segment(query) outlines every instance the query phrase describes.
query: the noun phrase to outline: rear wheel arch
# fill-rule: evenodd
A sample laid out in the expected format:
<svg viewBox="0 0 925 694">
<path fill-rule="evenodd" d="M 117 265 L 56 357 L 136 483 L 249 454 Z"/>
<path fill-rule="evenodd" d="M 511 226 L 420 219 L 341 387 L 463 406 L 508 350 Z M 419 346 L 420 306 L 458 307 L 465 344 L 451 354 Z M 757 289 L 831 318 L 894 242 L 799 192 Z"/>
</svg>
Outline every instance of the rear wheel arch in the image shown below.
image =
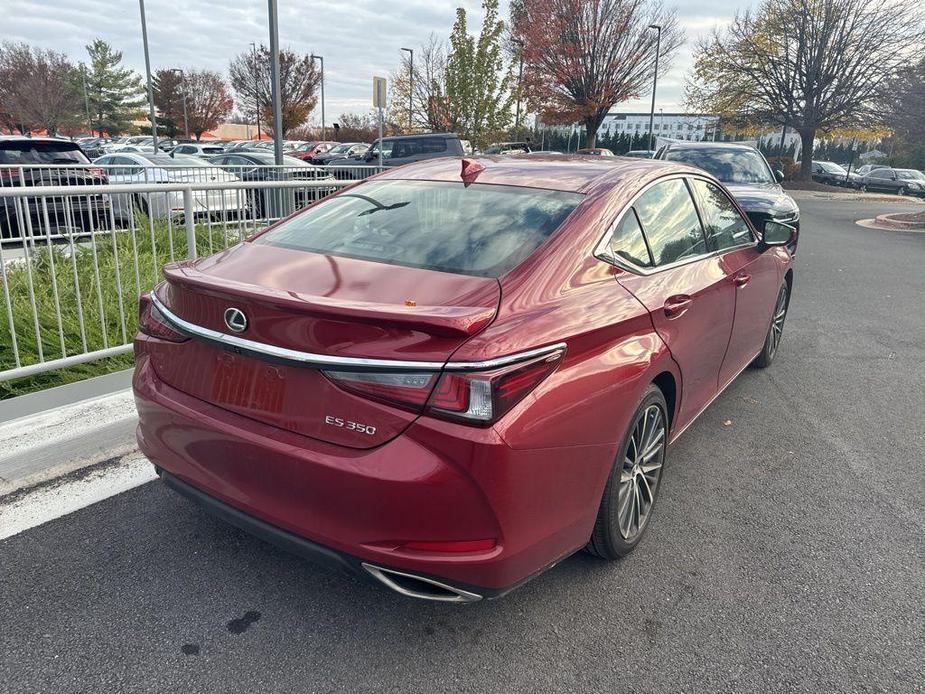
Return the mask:
<svg viewBox="0 0 925 694">
<path fill-rule="evenodd" d="M 663 371 L 656 376 L 652 381 L 661 391 L 665 399 L 667 406 L 668 426 L 670 431 L 674 420 L 678 402 L 678 389 L 676 380 L 673 374 L 669 371 Z"/>
</svg>

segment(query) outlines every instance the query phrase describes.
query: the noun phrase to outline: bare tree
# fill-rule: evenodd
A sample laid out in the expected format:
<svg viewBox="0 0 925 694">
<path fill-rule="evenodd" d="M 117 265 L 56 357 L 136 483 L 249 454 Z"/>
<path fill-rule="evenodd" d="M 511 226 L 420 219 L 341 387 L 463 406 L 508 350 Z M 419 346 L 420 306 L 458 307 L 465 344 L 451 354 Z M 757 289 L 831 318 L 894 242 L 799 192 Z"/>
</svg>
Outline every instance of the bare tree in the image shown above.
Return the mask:
<svg viewBox="0 0 925 694">
<path fill-rule="evenodd" d="M 70 128 L 79 122 L 83 101 L 77 87 L 79 75 L 75 67 L 64 54 L 53 51 L 33 48 L 25 44 L 6 44 L 0 47 L 0 110 L 4 111 L 8 122 L 16 125 L 22 132 L 32 129 L 44 129 L 51 135 L 63 128 Z"/>
<path fill-rule="evenodd" d="M 524 73 L 521 90 L 531 110 L 542 115 L 547 122 L 558 123 L 583 122 L 586 128 L 589 148 L 595 145 L 597 131 L 610 108 L 616 104 L 644 93 L 651 83 L 655 64 L 656 32 L 647 28 L 653 24 L 661 25 L 660 69 L 667 66 L 684 39 L 674 10 L 665 10 L 657 0 L 513 0 L 511 9 L 513 42 L 522 46 Z"/>
<path fill-rule="evenodd" d="M 214 129 L 223 122 L 225 118 L 232 110 L 234 103 L 230 95 L 225 82 L 217 72 L 206 70 L 189 70 L 184 73 L 184 79 L 180 89 L 186 94 L 188 119 L 190 131 L 199 140 L 204 132 Z"/>
<path fill-rule="evenodd" d="M 316 94 L 320 85 L 321 75 L 310 55 L 300 55 L 289 49 L 280 50 L 280 94 L 282 127 L 284 136 L 290 131 L 302 125 L 308 118 L 318 101 Z M 231 83 L 237 97 L 238 107 L 244 114 L 254 114 L 259 103 L 262 121 L 268 124 L 272 124 L 272 112 L 270 66 L 270 52 L 262 44 L 256 52 L 246 51 L 240 54 L 231 61 L 229 68 Z"/>
<path fill-rule="evenodd" d="M 741 12 L 725 30 L 717 30 L 697 48 L 693 78 L 688 87 L 688 101 L 694 108 L 710 111 L 739 124 L 772 124 L 793 128 L 801 135 L 802 149 L 801 178 L 810 178 L 813 146 L 817 132 L 885 123 L 892 100 L 887 92 L 899 72 L 925 54 L 922 4 L 917 0 L 765 0 L 756 10 Z"/>
<path fill-rule="evenodd" d="M 448 126 L 445 89 L 446 77 L 447 55 L 445 43 L 432 33 L 427 42 L 419 47 L 414 54 L 411 106 L 413 117 L 409 125 L 409 100 L 410 56 L 403 53 L 400 68 L 391 75 L 390 119 L 397 123 L 404 132 L 417 128 L 427 130 L 445 130 Z"/>
</svg>

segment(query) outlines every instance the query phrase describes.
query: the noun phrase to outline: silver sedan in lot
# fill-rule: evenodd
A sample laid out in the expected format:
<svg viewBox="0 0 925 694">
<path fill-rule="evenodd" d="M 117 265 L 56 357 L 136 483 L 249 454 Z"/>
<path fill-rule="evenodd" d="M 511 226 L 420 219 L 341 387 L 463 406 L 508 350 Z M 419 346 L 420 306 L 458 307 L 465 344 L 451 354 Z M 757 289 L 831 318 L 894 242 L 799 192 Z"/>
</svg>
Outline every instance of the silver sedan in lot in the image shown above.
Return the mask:
<svg viewBox="0 0 925 694">
<path fill-rule="evenodd" d="M 147 154 L 127 152 L 103 155 L 95 160 L 95 164 L 105 169 L 109 182 L 116 184 L 173 183 L 224 183 L 240 180 L 235 174 L 221 169 L 200 158 L 184 155 Z M 183 194 L 178 191 L 112 195 L 113 210 L 116 217 L 124 220 L 131 219 L 133 209 L 156 218 L 164 218 L 168 216 L 181 216 L 184 212 Z M 196 216 L 217 216 L 237 214 L 241 206 L 241 194 L 234 190 L 195 191 L 192 196 Z"/>
</svg>

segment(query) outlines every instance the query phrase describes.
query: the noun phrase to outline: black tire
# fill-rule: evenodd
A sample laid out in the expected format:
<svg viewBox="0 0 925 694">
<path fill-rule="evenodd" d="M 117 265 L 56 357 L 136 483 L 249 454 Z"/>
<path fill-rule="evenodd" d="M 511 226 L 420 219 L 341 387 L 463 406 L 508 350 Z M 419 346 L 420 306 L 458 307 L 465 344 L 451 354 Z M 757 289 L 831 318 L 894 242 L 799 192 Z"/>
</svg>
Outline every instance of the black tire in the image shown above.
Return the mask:
<svg viewBox="0 0 925 694">
<path fill-rule="evenodd" d="M 862 184 L 857 188 L 861 191 L 859 192 L 868 192 L 868 189 L 866 185 Z"/>
<path fill-rule="evenodd" d="M 897 194 L 901 196 L 905 196 L 907 194 L 907 190 L 905 186 L 898 187 Z"/>
<path fill-rule="evenodd" d="M 140 194 L 136 194 L 133 199 L 133 203 L 136 213 L 141 215 L 148 216 L 148 212 L 149 208 L 147 200 Z"/>
<path fill-rule="evenodd" d="M 785 281 L 779 291 L 764 344 L 761 352 L 753 363 L 757 368 L 767 368 L 773 362 L 779 347 L 789 305 L 790 295 L 790 287 Z"/>
<path fill-rule="evenodd" d="M 662 391 L 654 384 L 650 384 L 640 400 L 622 440 L 617 456 L 605 486 L 592 535 L 585 549 L 588 553 L 603 559 L 614 560 L 629 554 L 638 544 L 643 536 L 658 497 L 662 477 L 661 472 L 665 462 L 665 455 L 668 432 L 667 405 Z M 643 520 L 638 520 L 641 514 L 636 514 L 637 524 L 636 532 L 628 537 L 621 527 L 621 486 L 627 494 L 636 484 L 635 480 L 620 483 L 625 471 L 629 474 L 629 458 L 633 457 L 631 449 L 634 436 L 639 434 L 641 421 L 645 415 L 648 422 L 655 426 L 655 421 L 651 414 L 653 408 L 657 408 L 663 429 L 661 444 L 657 452 L 651 459 L 650 464 L 658 463 L 657 474 L 653 487 L 646 481 L 644 489 L 651 489 L 651 498 Z M 649 476 L 642 471 L 636 475 L 642 475 L 648 480 Z M 624 505 L 627 512 L 632 516 L 632 510 Z"/>
</svg>

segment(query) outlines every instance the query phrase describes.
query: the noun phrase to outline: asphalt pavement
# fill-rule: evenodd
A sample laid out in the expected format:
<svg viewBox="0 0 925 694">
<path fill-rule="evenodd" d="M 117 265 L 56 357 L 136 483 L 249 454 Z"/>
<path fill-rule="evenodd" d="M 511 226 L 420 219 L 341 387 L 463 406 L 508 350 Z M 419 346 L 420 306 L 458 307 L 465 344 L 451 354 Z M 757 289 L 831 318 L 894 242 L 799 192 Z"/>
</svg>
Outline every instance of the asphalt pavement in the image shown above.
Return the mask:
<svg viewBox="0 0 925 694">
<path fill-rule="evenodd" d="M 746 370 L 681 439 L 671 455 L 658 507 L 645 540 L 631 557 L 613 564 L 578 554 L 501 600 L 461 606 L 416 602 L 309 564 L 209 517 L 155 481 L 0 542 L 0 692 L 586 692 L 925 692 L 925 235 L 856 227 L 854 220 L 910 208 L 901 203 L 800 198 L 803 222 L 792 305 L 779 354 L 770 370 Z"/>
</svg>

